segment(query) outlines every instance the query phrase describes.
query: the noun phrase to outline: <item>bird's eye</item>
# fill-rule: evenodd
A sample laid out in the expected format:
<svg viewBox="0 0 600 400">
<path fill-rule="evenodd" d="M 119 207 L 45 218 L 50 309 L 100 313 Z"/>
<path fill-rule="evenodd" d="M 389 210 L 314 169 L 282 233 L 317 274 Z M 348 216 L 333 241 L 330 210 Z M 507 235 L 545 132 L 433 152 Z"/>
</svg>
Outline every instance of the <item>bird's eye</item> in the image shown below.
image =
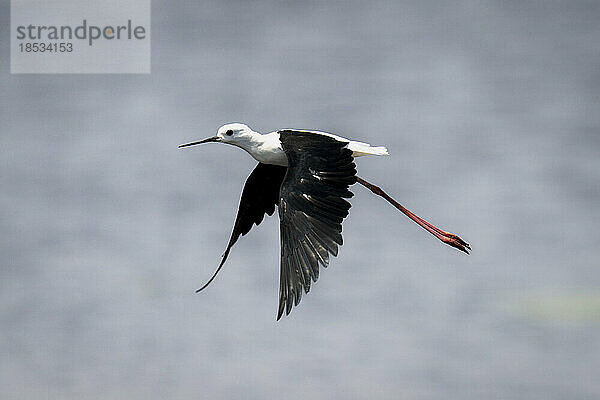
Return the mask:
<svg viewBox="0 0 600 400">
<path fill-rule="evenodd" d="M 225 134 L 228 136 L 232 136 L 233 134 L 233 130 L 229 129 L 231 130 L 227 130 Z"/>
</svg>

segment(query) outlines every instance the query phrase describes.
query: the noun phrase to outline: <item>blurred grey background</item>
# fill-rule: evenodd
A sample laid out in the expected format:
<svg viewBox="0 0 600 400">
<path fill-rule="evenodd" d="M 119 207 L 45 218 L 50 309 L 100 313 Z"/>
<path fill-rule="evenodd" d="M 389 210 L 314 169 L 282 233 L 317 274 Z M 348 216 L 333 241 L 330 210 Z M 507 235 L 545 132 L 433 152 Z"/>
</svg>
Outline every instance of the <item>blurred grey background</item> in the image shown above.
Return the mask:
<svg viewBox="0 0 600 400">
<path fill-rule="evenodd" d="M 600 195 L 600 5 L 598 1 L 325 2 L 153 2 L 151 75 L 9 75 L 9 1 L 0 2 L 2 52 L 0 82 L 1 143 L 0 240 L 0 385 L 3 399 L 168 399 L 210 398 L 363 399 L 600 399 L 600 279 L 598 235 Z M 360 175 L 376 183 L 420 215 L 468 240 L 474 248 L 470 257 L 444 245 L 362 187 L 355 186 L 352 213 L 344 224 L 345 246 L 291 315 L 276 323 L 279 263 L 278 219 L 270 218 L 237 243 L 220 277 L 202 294 L 193 293 L 213 272 L 230 235 L 243 182 L 256 162 L 239 149 L 218 144 L 178 151 L 177 144 L 213 135 L 220 124 L 240 120 L 263 132 L 288 127 L 325 130 L 389 148 L 391 157 L 357 159 Z"/>
</svg>

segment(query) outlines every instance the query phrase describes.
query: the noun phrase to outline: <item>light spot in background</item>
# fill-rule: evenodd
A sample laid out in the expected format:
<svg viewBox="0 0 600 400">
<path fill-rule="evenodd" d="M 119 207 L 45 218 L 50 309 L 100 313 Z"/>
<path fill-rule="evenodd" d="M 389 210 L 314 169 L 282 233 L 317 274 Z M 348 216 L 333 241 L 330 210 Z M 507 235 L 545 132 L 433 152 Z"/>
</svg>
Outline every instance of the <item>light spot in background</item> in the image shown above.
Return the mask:
<svg viewBox="0 0 600 400">
<path fill-rule="evenodd" d="M 522 294 L 508 301 L 504 308 L 507 313 L 515 317 L 521 318 L 540 323 L 557 323 L 562 324 L 585 325 L 600 323 L 600 291 L 580 290 L 574 289 L 554 288 L 552 289 L 533 290 Z"/>
</svg>

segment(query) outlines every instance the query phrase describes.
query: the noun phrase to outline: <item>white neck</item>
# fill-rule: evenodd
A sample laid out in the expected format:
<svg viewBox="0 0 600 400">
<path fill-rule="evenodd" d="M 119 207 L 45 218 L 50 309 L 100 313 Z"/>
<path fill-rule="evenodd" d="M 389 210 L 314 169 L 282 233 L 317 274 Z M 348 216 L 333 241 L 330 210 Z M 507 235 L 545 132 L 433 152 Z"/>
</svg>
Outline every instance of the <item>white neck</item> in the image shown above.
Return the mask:
<svg viewBox="0 0 600 400">
<path fill-rule="evenodd" d="M 265 135 L 252 131 L 252 133 L 248 135 L 246 140 L 235 143 L 235 145 L 247 151 L 253 158 L 262 163 L 267 164 L 286 166 L 288 165 L 287 158 L 282 148 L 278 132 L 273 132 Z"/>
</svg>

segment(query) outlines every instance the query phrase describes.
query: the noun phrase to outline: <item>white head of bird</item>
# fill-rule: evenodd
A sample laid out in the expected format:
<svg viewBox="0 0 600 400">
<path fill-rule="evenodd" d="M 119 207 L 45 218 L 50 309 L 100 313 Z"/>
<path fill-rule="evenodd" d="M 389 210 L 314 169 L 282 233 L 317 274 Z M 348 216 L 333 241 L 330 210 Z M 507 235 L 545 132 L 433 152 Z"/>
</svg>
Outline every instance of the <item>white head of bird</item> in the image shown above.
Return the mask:
<svg viewBox="0 0 600 400">
<path fill-rule="evenodd" d="M 287 166 L 287 159 L 279 141 L 279 135 L 276 131 L 268 134 L 262 134 L 253 130 L 245 124 L 239 123 L 230 123 L 222 126 L 218 129 L 216 135 L 199 141 L 180 145 L 179 147 L 185 147 L 212 142 L 223 143 L 233 145 L 243 149 L 249 153 L 253 158 L 262 163 Z"/>
<path fill-rule="evenodd" d="M 241 123 L 231 123 L 221 126 L 217 131 L 217 135 L 198 141 L 180 145 L 179 148 L 211 142 L 220 142 L 235 145 L 239 147 L 244 147 L 244 144 L 251 142 L 253 138 L 260 134 L 254 131 L 246 125 Z"/>
<path fill-rule="evenodd" d="M 230 123 L 222 126 L 217 130 L 217 134 L 215 137 L 221 142 L 238 146 L 244 148 L 244 146 L 254 142 L 256 137 L 261 134 L 257 132 L 254 132 L 251 128 L 244 124 L 240 123 Z"/>
</svg>

